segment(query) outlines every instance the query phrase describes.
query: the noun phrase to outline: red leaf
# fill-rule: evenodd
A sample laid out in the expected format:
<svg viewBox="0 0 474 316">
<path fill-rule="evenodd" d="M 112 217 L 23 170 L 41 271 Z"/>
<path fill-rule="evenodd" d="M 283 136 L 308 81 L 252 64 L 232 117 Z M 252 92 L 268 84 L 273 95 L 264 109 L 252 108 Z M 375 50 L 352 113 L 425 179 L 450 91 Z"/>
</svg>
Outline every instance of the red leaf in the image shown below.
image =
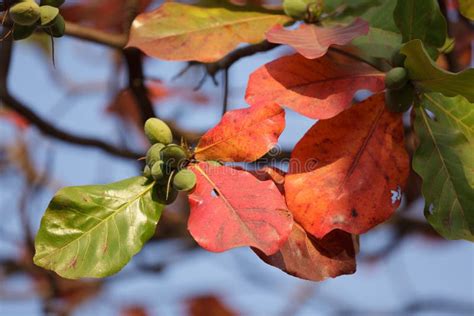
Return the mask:
<svg viewBox="0 0 474 316">
<path fill-rule="evenodd" d="M 280 269 L 293 276 L 313 281 L 321 281 L 330 277 L 334 278 L 340 275 L 354 273 L 356 269 L 356 262 L 355 257 L 358 247 L 358 243 L 352 235 L 340 230 L 334 230 L 321 239 L 317 239 L 307 234 L 300 225 L 294 223 L 292 232 L 287 241 L 277 253 L 267 257 L 258 250 L 254 250 L 261 259 L 265 262 Z"/>
<path fill-rule="evenodd" d="M 307 58 L 312 59 L 318 58 L 326 54 L 330 45 L 345 45 L 349 43 L 355 38 L 368 33 L 369 29 L 369 24 L 358 17 L 352 24 L 345 26 L 340 26 L 332 28 L 320 27 L 313 24 L 301 24 L 298 29 L 292 30 L 288 30 L 279 25 L 276 26 L 266 33 L 266 37 L 269 42 L 289 45 L 298 51 L 302 55 Z"/>
<path fill-rule="evenodd" d="M 215 296 L 208 295 L 206 296 L 202 296 L 194 297 L 187 301 L 189 311 L 188 316 L 232 316 L 239 315 L 217 297 Z"/>
<path fill-rule="evenodd" d="M 188 225 L 189 231 L 198 244 L 209 251 L 220 252 L 233 248 L 244 246 L 251 246 L 259 249 L 268 255 L 275 253 L 285 242 L 291 231 L 293 222 L 292 217 L 287 208 L 283 197 L 272 181 L 260 181 L 248 172 L 227 167 L 219 167 L 211 166 L 206 163 L 200 163 L 189 168 L 197 175 L 197 183 L 196 187 L 189 197 L 191 209 Z"/>
<path fill-rule="evenodd" d="M 318 122 L 309 130 L 296 146 L 292 154 L 292 161 L 289 172 L 285 180 L 286 201 L 296 221 L 302 225 L 306 231 L 319 238 L 324 236 L 334 229 L 340 229 L 353 234 L 361 234 L 389 218 L 400 204 L 400 194 L 409 174 L 409 162 L 408 155 L 404 147 L 404 134 L 401 114 L 390 113 L 384 106 L 384 94 L 378 94 L 344 112 L 332 119 Z"/>
<path fill-rule="evenodd" d="M 354 93 L 361 89 L 367 89 L 376 92 L 384 89 L 384 74 L 363 63 L 355 61 L 339 54 L 330 52 L 323 57 L 313 60 L 309 60 L 298 54 L 283 57 L 269 63 L 255 71 L 250 77 L 246 93 L 246 99 L 248 103 L 255 106 L 275 102 L 311 118 L 320 119 L 328 119 L 350 107 Z"/>
<path fill-rule="evenodd" d="M 20 115 L 13 111 L 0 109 L 0 118 L 4 118 L 12 123 L 21 130 L 25 130 L 29 127 L 30 123 L 26 118 Z"/>
<path fill-rule="evenodd" d="M 196 158 L 202 160 L 241 161 L 254 161 L 262 156 L 275 146 L 285 126 L 285 117 L 284 110 L 278 105 L 271 103 L 271 105 L 257 107 L 253 107 L 231 111 L 225 114 L 220 123 L 205 134 L 201 139 L 195 151 Z"/>
</svg>

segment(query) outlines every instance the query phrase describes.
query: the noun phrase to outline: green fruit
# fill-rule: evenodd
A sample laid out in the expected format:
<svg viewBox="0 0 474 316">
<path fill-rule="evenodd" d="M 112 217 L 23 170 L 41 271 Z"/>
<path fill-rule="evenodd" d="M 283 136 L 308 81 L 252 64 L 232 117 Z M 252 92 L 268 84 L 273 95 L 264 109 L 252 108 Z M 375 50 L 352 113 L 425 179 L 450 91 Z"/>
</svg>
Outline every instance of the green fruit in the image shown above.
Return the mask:
<svg viewBox="0 0 474 316">
<path fill-rule="evenodd" d="M 391 89 L 387 89 L 385 93 L 385 101 L 388 108 L 391 112 L 404 112 L 408 110 L 413 103 L 415 94 L 415 90 L 412 84 L 410 82 L 402 88 L 397 90 Z"/>
<path fill-rule="evenodd" d="M 55 7 L 59 7 L 66 1 L 64 0 L 41 0 L 40 3 L 41 6 L 46 5 Z"/>
<path fill-rule="evenodd" d="M 407 83 L 408 79 L 408 74 L 405 68 L 399 67 L 395 67 L 388 71 L 385 77 L 385 86 L 390 89 L 399 89 L 401 88 Z"/>
<path fill-rule="evenodd" d="M 34 25 L 27 26 L 16 24 L 14 24 L 12 32 L 13 39 L 16 40 L 21 40 L 27 38 L 35 32 L 36 26 Z"/>
<path fill-rule="evenodd" d="M 318 18 L 321 13 L 322 13 L 323 5 L 321 0 L 285 0 L 283 3 L 283 7 L 285 14 L 293 18 L 298 19 L 304 19 L 309 11 L 313 18 Z"/>
<path fill-rule="evenodd" d="M 206 161 L 210 166 L 214 166 L 219 167 L 224 165 L 220 162 L 215 160 L 208 160 L 210 161 Z"/>
<path fill-rule="evenodd" d="M 160 143 L 155 143 L 157 144 L 152 145 L 147 152 L 146 157 L 146 164 L 151 168 L 154 164 L 156 162 L 160 160 L 161 160 L 160 153 L 160 151 L 166 146 Z"/>
<path fill-rule="evenodd" d="M 170 144 L 164 148 L 160 151 L 161 160 L 165 161 L 166 167 L 174 168 L 172 169 L 177 168 L 187 159 L 187 155 L 185 151 L 181 146 L 174 144 Z"/>
<path fill-rule="evenodd" d="M 36 2 L 32 1 L 24 1 L 26 2 L 21 2 L 14 5 L 9 9 L 9 14 L 14 23 L 19 25 L 28 26 L 34 25 L 40 18 L 41 14 L 40 12 L 40 8 Z"/>
<path fill-rule="evenodd" d="M 145 122 L 144 129 L 145 134 L 149 140 L 152 144 L 157 143 L 161 143 L 167 145 L 171 143 L 173 139 L 173 136 L 171 131 L 167 124 L 161 120 L 156 118 L 150 118 Z"/>
<path fill-rule="evenodd" d="M 164 164 L 162 160 L 158 161 L 154 164 L 153 165 L 151 169 L 151 176 L 152 176 L 154 180 L 162 180 L 165 176 L 163 169 L 163 166 Z"/>
<path fill-rule="evenodd" d="M 146 178 L 151 178 L 151 170 L 149 166 L 148 165 L 146 166 L 145 167 L 143 171 L 143 176 L 148 177 Z"/>
<path fill-rule="evenodd" d="M 173 181 L 173 187 L 178 191 L 189 191 L 195 187 L 196 183 L 196 178 L 195 174 L 191 171 L 186 169 L 182 169 L 184 170 L 181 170 L 174 176 Z"/>
<path fill-rule="evenodd" d="M 178 191 L 177 191 L 172 188 L 168 188 L 166 184 L 156 184 L 153 189 L 153 198 L 155 198 L 159 203 L 167 205 L 173 203 L 176 199 L 178 195 Z"/>
<path fill-rule="evenodd" d="M 58 14 L 51 25 L 45 28 L 45 32 L 54 37 L 61 37 L 64 35 L 65 31 L 65 21 L 63 17 L 59 14 Z"/>
<path fill-rule="evenodd" d="M 55 7 L 47 5 L 45 5 L 40 7 L 41 18 L 40 16 L 40 18 L 42 27 L 47 27 L 53 25 L 54 22 L 59 13 L 59 9 Z"/>
<path fill-rule="evenodd" d="M 395 53 L 394 53 L 391 59 L 391 63 L 393 67 L 403 67 L 405 62 L 406 56 L 402 54 L 398 51 Z"/>
</svg>

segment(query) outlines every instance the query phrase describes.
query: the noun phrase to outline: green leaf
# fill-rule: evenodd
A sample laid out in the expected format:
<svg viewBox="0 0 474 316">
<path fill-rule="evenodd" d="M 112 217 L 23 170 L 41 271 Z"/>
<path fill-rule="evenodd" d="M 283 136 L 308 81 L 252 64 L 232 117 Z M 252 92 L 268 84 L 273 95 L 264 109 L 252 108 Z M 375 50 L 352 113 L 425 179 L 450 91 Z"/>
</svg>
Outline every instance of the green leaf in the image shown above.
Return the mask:
<svg viewBox="0 0 474 316">
<path fill-rule="evenodd" d="M 146 241 L 154 234 L 156 225 L 164 207 L 155 200 L 152 188 L 154 183 L 143 177 L 135 177 L 111 184 L 73 187 L 67 187 L 60 190 L 50 203 L 43 217 L 35 242 L 36 253 L 34 257 L 34 263 L 39 266 L 54 271 L 64 278 L 74 279 L 84 277 L 104 277 L 115 273 L 122 269 L 135 254 L 140 251 Z"/>
<path fill-rule="evenodd" d="M 399 0 L 395 9 L 393 18 L 403 37 L 403 42 L 407 42 L 416 39 L 422 40 L 425 45 L 437 48 L 443 46 L 445 42 L 447 34 L 447 24 L 445 19 L 439 8 L 438 1 L 436 0 Z"/>
<path fill-rule="evenodd" d="M 324 11 L 330 15 L 321 22 L 327 24 L 327 22 L 350 22 L 356 17 L 360 17 L 365 21 L 369 22 L 370 26 L 379 29 L 397 33 L 399 32 L 393 19 L 393 12 L 398 0 L 353 0 L 349 1 L 345 0 L 325 0 L 324 5 Z M 332 17 L 333 12 L 341 12 Z"/>
<path fill-rule="evenodd" d="M 471 20 L 474 20 L 474 0 L 458 0 L 459 2 L 460 9 L 460 13 L 467 18 Z"/>
<path fill-rule="evenodd" d="M 451 73 L 440 68 L 433 62 L 424 48 L 421 40 L 412 40 L 404 45 L 399 52 L 406 55 L 405 66 L 409 73 L 409 77 L 417 87 L 430 91 L 439 92 L 447 96 L 452 96 L 463 95 L 469 102 L 474 102 L 474 69 L 468 69 L 458 73 Z"/>
<path fill-rule="evenodd" d="M 401 38 L 400 34 L 382 29 L 371 27 L 368 34 L 365 36 L 359 37 L 353 40 L 352 44 L 356 46 L 363 51 L 366 55 L 377 58 L 383 58 L 391 61 L 393 54 L 399 50 L 401 43 Z"/>
<path fill-rule="evenodd" d="M 213 62 L 223 57 L 242 43 L 257 43 L 265 39 L 265 32 L 277 25 L 282 25 L 292 20 L 285 15 L 225 9 L 227 8 L 200 7 L 171 2 L 166 2 L 155 10 L 138 15 L 132 24 L 128 46 L 138 48 L 150 56 L 167 60 L 193 60 L 203 62 Z"/>
<path fill-rule="evenodd" d="M 428 93 L 424 95 L 424 106 L 434 113 L 438 121 L 443 125 L 445 125 L 462 132 L 467 139 L 474 144 L 474 104 L 469 102 L 463 96 L 451 97 L 446 97 L 438 93 Z"/>
<path fill-rule="evenodd" d="M 397 0 L 384 0 L 380 1 L 380 5 L 372 7 L 363 14 L 360 17 L 369 22 L 372 27 L 377 28 L 384 30 L 393 32 L 398 33 L 399 31 L 395 24 L 393 14 L 395 7 L 397 4 Z"/>
<path fill-rule="evenodd" d="M 422 98 L 422 106 L 426 109 L 416 108 L 415 130 L 420 140 L 420 144 L 413 157 L 413 168 L 423 179 L 422 192 L 425 199 L 425 215 L 432 226 L 443 236 L 448 239 L 463 239 L 474 241 L 474 164 L 473 145 L 460 130 L 447 123 L 452 118 L 442 118 L 442 112 L 438 111 L 435 119 L 429 117 L 435 110 L 430 99 Z M 459 121 L 463 120 L 460 114 L 469 110 L 465 110 L 450 113 Z M 430 95 L 438 102 L 443 102 L 445 99 Z M 425 109 L 433 112 L 429 114 Z"/>
</svg>

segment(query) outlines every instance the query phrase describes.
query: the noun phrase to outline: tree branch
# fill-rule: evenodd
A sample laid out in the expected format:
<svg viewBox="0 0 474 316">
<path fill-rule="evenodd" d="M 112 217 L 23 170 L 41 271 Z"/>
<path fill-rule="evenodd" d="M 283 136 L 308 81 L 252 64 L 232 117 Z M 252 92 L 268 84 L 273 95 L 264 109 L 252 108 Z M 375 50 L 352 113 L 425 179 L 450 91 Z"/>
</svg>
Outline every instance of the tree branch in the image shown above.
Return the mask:
<svg viewBox="0 0 474 316">
<path fill-rule="evenodd" d="M 270 43 L 266 40 L 257 44 L 249 45 L 235 50 L 230 53 L 214 63 L 210 63 L 204 64 L 209 75 L 214 76 L 221 70 L 230 68 L 233 64 L 242 58 L 250 56 L 260 52 L 265 52 L 273 49 L 281 45 L 279 44 Z"/>
<path fill-rule="evenodd" d="M 142 156 L 142 154 L 120 148 L 100 140 L 75 135 L 64 131 L 52 125 L 43 119 L 19 101 L 8 92 L 7 80 L 10 66 L 12 46 L 12 38 L 7 38 L 0 43 L 0 65 L 3 65 L 0 69 L 0 100 L 7 106 L 28 120 L 32 124 L 36 126 L 39 130 L 45 134 L 62 141 L 79 145 L 94 147 L 102 150 L 106 152 L 120 157 L 136 159 Z"/>
<path fill-rule="evenodd" d="M 101 31 L 94 28 L 84 26 L 74 23 L 70 22 L 66 22 L 65 34 L 70 36 L 76 38 L 91 42 L 108 46 L 112 48 L 121 49 L 126 45 L 127 41 L 127 37 L 124 35 L 114 34 L 106 32 Z"/>
</svg>

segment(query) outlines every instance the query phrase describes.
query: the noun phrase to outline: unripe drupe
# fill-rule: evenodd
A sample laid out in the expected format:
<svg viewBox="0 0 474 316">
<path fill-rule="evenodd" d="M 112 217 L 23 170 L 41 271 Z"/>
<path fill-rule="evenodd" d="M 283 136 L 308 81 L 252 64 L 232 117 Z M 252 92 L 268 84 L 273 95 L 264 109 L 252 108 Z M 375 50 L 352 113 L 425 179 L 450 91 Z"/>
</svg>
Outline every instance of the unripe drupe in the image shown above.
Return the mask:
<svg viewBox="0 0 474 316">
<path fill-rule="evenodd" d="M 46 33 L 54 37 L 61 37 L 64 35 L 65 31 L 65 21 L 61 14 L 58 14 L 51 24 L 47 27 L 44 29 Z"/>
<path fill-rule="evenodd" d="M 155 143 L 157 144 L 152 145 L 147 152 L 146 157 L 146 164 L 151 168 L 155 162 L 161 159 L 160 155 L 160 151 L 166 146 L 160 143 Z"/>
<path fill-rule="evenodd" d="M 408 74 L 404 67 L 395 67 L 388 71 L 385 77 L 385 86 L 390 89 L 399 89 L 401 88 L 407 83 L 408 79 Z"/>
<path fill-rule="evenodd" d="M 179 192 L 175 190 L 171 187 L 172 188 L 168 188 L 166 184 L 157 184 L 153 187 L 153 191 L 154 197 L 159 203 L 167 205 L 172 203 L 176 200 L 178 193 Z"/>
<path fill-rule="evenodd" d="M 173 139 L 172 133 L 170 129 L 166 123 L 161 120 L 157 118 L 150 118 L 145 122 L 144 129 L 145 134 L 149 140 L 152 144 L 157 143 L 161 143 L 167 145 L 171 143 Z"/>
<path fill-rule="evenodd" d="M 32 1 L 25 1 L 16 4 L 12 6 L 9 10 L 9 14 L 14 23 L 25 26 L 30 26 L 35 24 L 39 20 L 41 15 L 40 8 L 36 2 Z"/>
<path fill-rule="evenodd" d="M 191 171 L 186 169 L 182 169 L 184 170 L 181 170 L 174 176 L 173 181 L 173 188 L 179 191 L 188 191 L 192 189 L 193 189 L 196 184 L 196 175 Z"/>
<path fill-rule="evenodd" d="M 43 27 L 47 27 L 53 25 L 54 22 L 59 13 L 59 9 L 55 7 L 47 5 L 45 5 L 40 7 L 41 18 L 41 26 Z"/>
<path fill-rule="evenodd" d="M 163 148 L 160 152 L 161 160 L 163 160 L 167 167 L 176 168 L 182 164 L 187 158 L 187 155 L 185 151 L 181 146 L 175 144 L 171 144 Z"/>
<path fill-rule="evenodd" d="M 12 36 L 14 40 L 21 40 L 27 38 L 33 34 L 36 28 L 36 26 L 34 25 L 25 26 L 25 25 L 14 24 L 12 32 Z"/>
</svg>

